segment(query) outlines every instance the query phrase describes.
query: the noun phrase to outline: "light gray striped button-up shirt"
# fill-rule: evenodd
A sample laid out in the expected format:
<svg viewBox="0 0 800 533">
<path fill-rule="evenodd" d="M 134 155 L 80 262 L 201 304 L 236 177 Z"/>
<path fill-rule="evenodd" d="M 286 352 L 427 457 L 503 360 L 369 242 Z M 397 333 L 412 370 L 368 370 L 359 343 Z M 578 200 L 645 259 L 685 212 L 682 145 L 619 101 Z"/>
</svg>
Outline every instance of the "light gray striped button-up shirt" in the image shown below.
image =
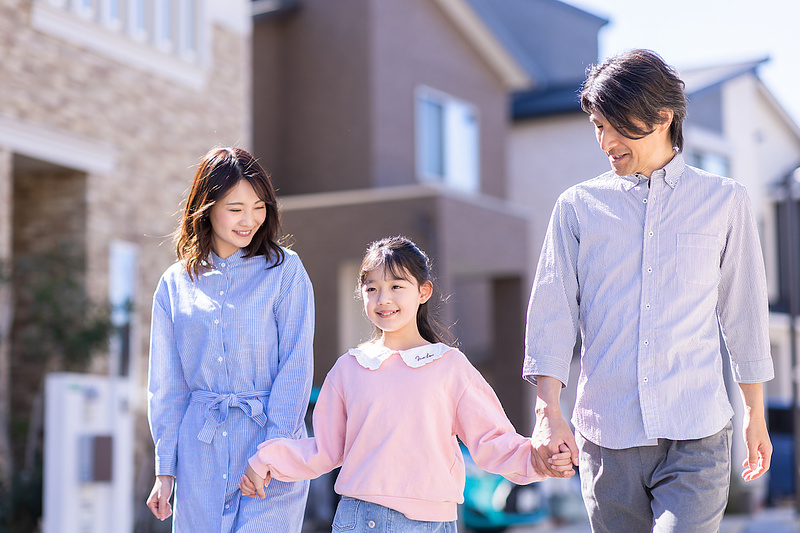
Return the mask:
<svg viewBox="0 0 800 533">
<path fill-rule="evenodd" d="M 567 383 L 574 342 L 578 330 L 582 339 L 581 367 L 572 422 L 585 438 L 599 445 L 616 449 L 656 444 L 658 438 L 683 440 L 707 437 L 724 428 L 733 413 L 724 385 L 719 333 L 720 325 L 731 359 L 734 380 L 738 382 L 764 382 L 774 377 L 768 337 L 768 306 L 764 264 L 755 219 L 744 187 L 731 179 L 719 177 L 686 165 L 679 153 L 664 168 L 653 173 L 650 180 L 640 174 L 620 177 L 611 171 L 566 190 L 556 202 L 542 251 L 529 304 L 524 377 L 534 383 L 536 375 L 548 375 Z"/>
</svg>

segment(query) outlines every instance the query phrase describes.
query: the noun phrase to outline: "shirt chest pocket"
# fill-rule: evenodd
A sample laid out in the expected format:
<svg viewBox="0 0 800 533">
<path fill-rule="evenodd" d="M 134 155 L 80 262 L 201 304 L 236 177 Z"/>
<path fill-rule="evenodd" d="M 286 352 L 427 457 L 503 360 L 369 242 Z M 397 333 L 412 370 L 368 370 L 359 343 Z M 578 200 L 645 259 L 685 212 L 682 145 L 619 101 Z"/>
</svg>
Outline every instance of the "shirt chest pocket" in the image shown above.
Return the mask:
<svg viewBox="0 0 800 533">
<path fill-rule="evenodd" d="M 717 243 L 717 237 L 713 235 L 681 233 L 677 234 L 676 269 L 678 277 L 685 282 L 701 285 L 706 285 L 718 282 L 720 275 L 720 253 Z"/>
</svg>

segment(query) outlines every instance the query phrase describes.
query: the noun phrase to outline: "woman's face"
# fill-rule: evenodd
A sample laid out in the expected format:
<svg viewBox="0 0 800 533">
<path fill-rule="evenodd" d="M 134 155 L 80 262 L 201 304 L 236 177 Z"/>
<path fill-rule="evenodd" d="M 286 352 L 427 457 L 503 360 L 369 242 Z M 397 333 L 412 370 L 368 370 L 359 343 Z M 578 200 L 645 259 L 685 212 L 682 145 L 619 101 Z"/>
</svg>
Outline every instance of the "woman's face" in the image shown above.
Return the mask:
<svg viewBox="0 0 800 533">
<path fill-rule="evenodd" d="M 223 197 L 212 206 L 209 216 L 212 228 L 212 249 L 220 258 L 225 258 L 236 252 L 240 248 L 248 246 L 256 232 L 265 221 L 267 214 L 265 202 L 259 198 L 250 184 L 247 180 L 242 179 Z"/>
</svg>

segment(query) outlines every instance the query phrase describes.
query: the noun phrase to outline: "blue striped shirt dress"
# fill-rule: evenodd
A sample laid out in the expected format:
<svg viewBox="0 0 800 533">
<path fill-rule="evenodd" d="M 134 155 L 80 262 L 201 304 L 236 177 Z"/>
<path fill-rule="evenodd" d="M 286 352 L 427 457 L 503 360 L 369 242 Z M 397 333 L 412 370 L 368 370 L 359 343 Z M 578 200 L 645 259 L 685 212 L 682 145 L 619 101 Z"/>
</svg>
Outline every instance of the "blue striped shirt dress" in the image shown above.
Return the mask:
<svg viewBox="0 0 800 533">
<path fill-rule="evenodd" d="M 193 282 L 181 262 L 173 264 L 162 276 L 154 295 L 151 334 L 148 389 L 148 416 L 155 447 L 155 475 L 175 475 L 173 532 L 189 533 L 278 531 L 300 533 L 309 482 L 284 483 L 274 480 L 267 486 L 265 500 L 242 497 L 237 485 L 259 443 L 278 437 L 299 438 L 305 436 L 304 416 L 307 408 L 313 375 L 314 302 L 311 282 L 297 254 L 287 249 L 284 263 L 269 269 L 264 255 L 245 258 L 242 248 L 224 260 L 211 253 L 207 266 Z"/>
</svg>

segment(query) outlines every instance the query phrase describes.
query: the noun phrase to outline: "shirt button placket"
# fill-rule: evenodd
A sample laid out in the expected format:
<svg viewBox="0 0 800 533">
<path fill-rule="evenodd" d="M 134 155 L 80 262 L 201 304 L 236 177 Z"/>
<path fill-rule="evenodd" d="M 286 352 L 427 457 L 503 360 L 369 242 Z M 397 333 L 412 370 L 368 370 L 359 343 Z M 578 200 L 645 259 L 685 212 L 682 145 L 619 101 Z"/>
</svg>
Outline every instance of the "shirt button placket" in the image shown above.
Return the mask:
<svg viewBox="0 0 800 533">
<path fill-rule="evenodd" d="M 652 321 L 652 315 L 643 311 L 650 309 L 650 303 L 652 296 L 656 293 L 653 289 L 656 279 L 653 275 L 654 266 L 657 266 L 654 260 L 657 256 L 656 249 L 656 241 L 653 237 L 657 222 L 656 218 L 658 212 L 656 198 L 657 187 L 652 184 L 647 193 L 655 201 L 649 202 L 648 198 L 641 199 L 645 206 L 642 265 L 642 310 L 640 320 L 640 336 L 641 342 L 639 350 L 639 359 L 638 363 L 639 377 L 643 386 L 649 385 L 653 370 L 650 337 Z M 642 392 L 642 411 L 646 428 L 651 425 L 649 419 L 653 411 L 650 393 Z"/>
</svg>

